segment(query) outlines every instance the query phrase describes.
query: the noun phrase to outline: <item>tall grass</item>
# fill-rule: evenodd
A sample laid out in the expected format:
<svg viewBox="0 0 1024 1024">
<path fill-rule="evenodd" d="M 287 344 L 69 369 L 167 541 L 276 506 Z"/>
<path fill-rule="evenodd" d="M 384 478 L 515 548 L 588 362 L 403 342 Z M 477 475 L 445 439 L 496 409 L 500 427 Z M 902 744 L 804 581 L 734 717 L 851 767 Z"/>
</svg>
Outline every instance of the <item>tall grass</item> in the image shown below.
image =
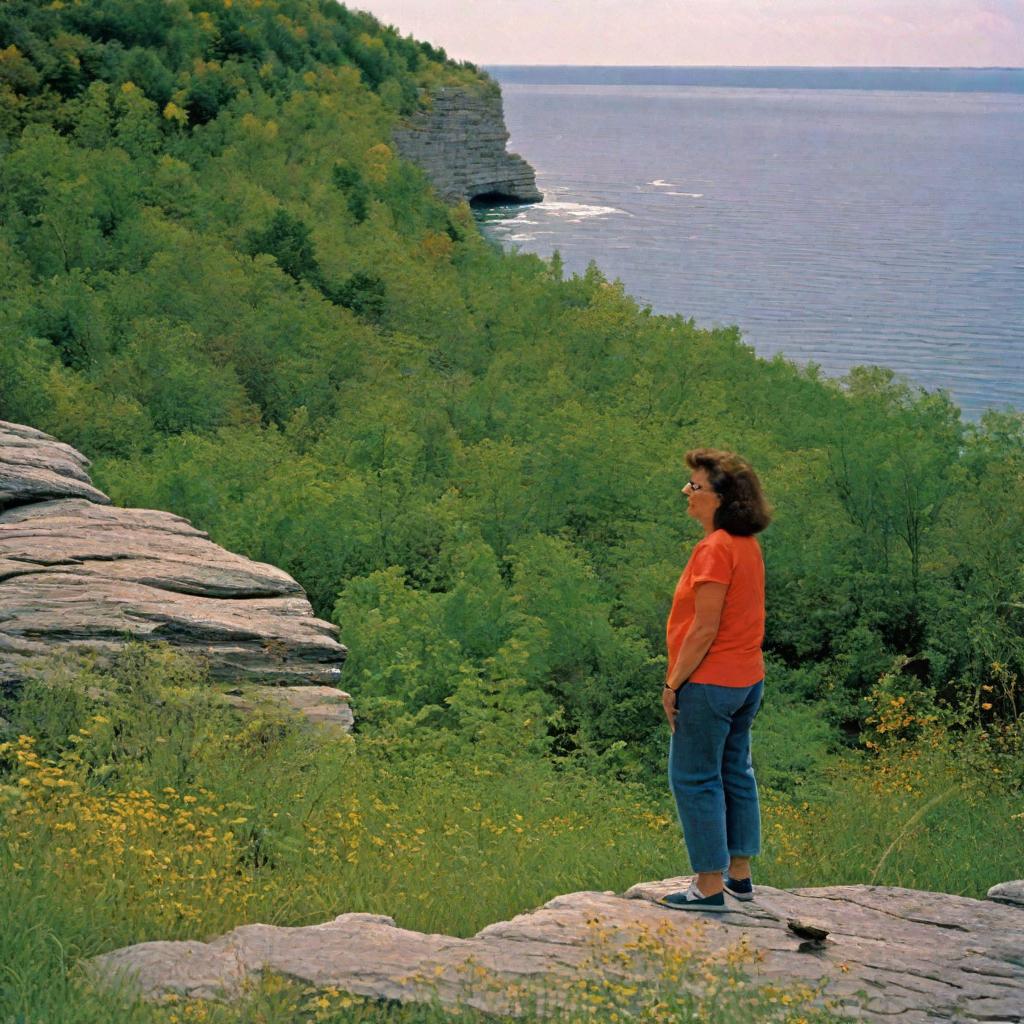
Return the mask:
<svg viewBox="0 0 1024 1024">
<path fill-rule="evenodd" d="M 388 914 L 402 927 L 465 936 L 568 891 L 621 890 L 638 881 L 687 873 L 688 867 L 670 799 L 661 784 L 626 783 L 541 759 L 424 736 L 422 743 L 313 733 L 292 720 L 265 716 L 244 720 L 220 705 L 188 664 L 165 653 L 135 653 L 109 674 L 55 670 L 48 685 L 32 684 L 2 709 L 17 734 L 0 746 L 0 1021 L 203 1020 L 375 1019 L 383 1013 L 411 1020 L 434 1009 L 387 1010 L 267 980 L 244 1009 L 194 1005 L 158 1008 L 124 1004 L 75 981 L 78 960 L 124 945 L 152 939 L 208 938 L 250 921 L 303 926 L 352 910 Z M 1024 824 L 1020 793 L 1000 784 L 999 763 L 976 736 L 967 755 L 947 738 L 934 734 L 869 754 L 825 755 L 788 791 L 765 791 L 765 852 L 756 865 L 759 882 L 786 887 L 873 881 L 982 896 L 990 884 L 1018 875 Z M 777 713 L 767 717 L 759 753 L 766 778 L 779 777 L 772 760 L 789 758 L 791 739 Z M 736 1019 L 773 1019 L 787 1004 L 767 1004 Z"/>
</svg>

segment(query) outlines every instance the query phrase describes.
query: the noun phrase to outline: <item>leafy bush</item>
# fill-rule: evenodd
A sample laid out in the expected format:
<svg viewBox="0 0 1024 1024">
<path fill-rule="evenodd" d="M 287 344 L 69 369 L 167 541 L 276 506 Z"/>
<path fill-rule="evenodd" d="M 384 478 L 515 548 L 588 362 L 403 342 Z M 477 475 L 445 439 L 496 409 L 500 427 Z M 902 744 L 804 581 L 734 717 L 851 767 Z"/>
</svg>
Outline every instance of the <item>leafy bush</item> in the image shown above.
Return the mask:
<svg viewBox="0 0 1024 1024">
<path fill-rule="evenodd" d="M 184 5 L 139 3 L 6 8 L 0 26 L 10 118 L 0 210 L 0 393 L 5 415 L 51 431 L 93 457 L 95 479 L 121 503 L 164 507 L 191 518 L 219 542 L 293 572 L 323 616 L 361 579 L 392 571 L 403 580 L 405 606 L 425 609 L 415 656 L 428 667 L 407 708 L 443 707 L 465 679 L 492 680 L 486 661 L 515 639 L 523 683 L 544 708 L 555 749 L 615 759 L 622 771 L 655 771 L 658 720 L 646 696 L 660 683 L 664 621 L 675 580 L 695 537 L 679 506 L 683 450 L 706 442 L 744 450 L 760 469 L 777 515 L 763 539 L 769 573 L 767 646 L 781 672 L 810 671 L 827 716 L 855 741 L 869 708 L 863 699 L 897 658 L 915 664 L 922 684 L 954 708 L 988 703 L 991 718 L 1007 724 L 1020 715 L 1024 673 L 1021 490 L 1024 438 L 1020 415 L 998 414 L 964 425 L 945 396 L 917 392 L 885 370 L 860 368 L 840 383 L 754 356 L 735 329 L 705 332 L 679 317 L 652 317 L 593 267 L 573 278 L 533 257 L 501 254 L 480 237 L 468 209 L 444 207 L 388 142 L 397 107 L 437 83 L 493 87 L 434 52 L 337 5 L 277 0 L 186 16 Z M 399 630 L 378 634 L 365 692 L 405 702 L 406 639 Z M 73 76 L 56 70 L 68 51 L 80 62 Z M 205 105 L 199 124 L 189 123 L 190 98 Z M 351 619 L 362 630 L 375 605 Z M 684 400 L 699 379 L 700 403 Z"/>
</svg>

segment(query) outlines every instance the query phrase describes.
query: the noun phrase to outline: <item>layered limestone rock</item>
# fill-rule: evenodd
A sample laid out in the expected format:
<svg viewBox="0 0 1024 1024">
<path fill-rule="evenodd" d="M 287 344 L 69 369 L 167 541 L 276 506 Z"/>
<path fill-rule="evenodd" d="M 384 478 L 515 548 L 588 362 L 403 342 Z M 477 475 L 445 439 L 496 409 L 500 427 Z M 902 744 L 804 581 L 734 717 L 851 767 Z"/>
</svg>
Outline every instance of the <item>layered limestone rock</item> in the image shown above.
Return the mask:
<svg viewBox="0 0 1024 1024">
<path fill-rule="evenodd" d="M 523 158 L 505 151 L 509 134 L 505 125 L 500 91 L 496 88 L 447 86 L 431 93 L 432 107 L 414 115 L 405 126 L 395 131 L 394 140 L 401 156 L 421 166 L 440 195 L 448 201 L 483 199 L 510 202 L 537 202 L 543 198 L 536 185 L 534 170 Z"/>
<path fill-rule="evenodd" d="M 899 1020 L 908 1024 L 1024 1021 L 1024 912 L 1019 907 L 949 895 L 894 888 L 846 886 L 786 891 L 761 886 L 753 903 L 730 902 L 728 914 L 705 914 L 664 909 L 656 899 L 689 885 L 686 878 L 637 885 L 624 894 L 581 892 L 556 898 L 538 910 L 487 927 L 468 940 L 399 929 L 390 917 L 352 912 L 320 925 L 290 928 L 258 924 L 243 926 L 211 942 L 148 942 L 102 955 L 90 963 L 98 978 L 127 983 L 149 999 L 174 994 L 195 998 L 234 999 L 263 971 L 276 972 L 317 987 L 401 1002 L 432 1001 L 502 1013 L 567 1006 L 581 978 L 643 982 L 644 993 L 665 980 L 665 966 L 694 960 L 701 968 L 668 983 L 699 986 L 705 965 L 733 950 L 758 982 L 782 986 L 824 986 L 818 1000 L 834 1004 L 839 1012 L 874 1021 Z"/>
<path fill-rule="evenodd" d="M 316 618 L 301 586 L 284 571 L 226 551 L 182 518 L 164 511 L 116 508 L 88 477 L 89 461 L 76 450 L 33 428 L 0 421 L 0 679 L 24 677 L 41 656 L 76 650 L 104 655 L 122 647 L 126 640 L 164 641 L 206 659 L 214 679 L 321 685 L 337 682 L 347 651 L 336 639 L 337 627 Z"/>
<path fill-rule="evenodd" d="M 92 485 L 87 470 L 90 462 L 75 449 L 31 427 L 0 421 L 0 512 L 17 506 L 63 498 L 81 498 L 100 505 L 110 505 L 110 499 Z"/>
</svg>

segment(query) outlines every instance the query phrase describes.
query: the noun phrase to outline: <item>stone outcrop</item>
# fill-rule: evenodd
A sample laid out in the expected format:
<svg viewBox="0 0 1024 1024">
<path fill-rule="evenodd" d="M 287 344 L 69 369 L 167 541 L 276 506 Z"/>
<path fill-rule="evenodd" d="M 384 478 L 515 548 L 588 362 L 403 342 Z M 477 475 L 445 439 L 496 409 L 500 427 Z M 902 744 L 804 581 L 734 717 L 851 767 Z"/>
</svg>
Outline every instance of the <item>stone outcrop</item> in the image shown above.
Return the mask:
<svg viewBox="0 0 1024 1024">
<path fill-rule="evenodd" d="M 1016 880 L 998 884 L 988 889 L 987 898 L 994 901 L 1024 908 L 1024 880 Z"/>
<path fill-rule="evenodd" d="M 301 586 L 284 571 L 228 552 L 182 518 L 164 511 L 116 508 L 89 480 L 87 459 L 76 450 L 33 428 L 0 421 L 0 679 L 25 677 L 39 657 L 59 652 L 82 651 L 104 656 L 123 646 L 126 640 L 162 641 L 206 659 L 213 679 L 323 685 L 337 682 L 347 651 L 336 639 L 337 627 L 316 618 Z"/>
<path fill-rule="evenodd" d="M 522 157 L 505 151 L 509 134 L 505 125 L 500 90 L 496 87 L 465 87 L 446 86 L 432 92 L 430 109 L 419 112 L 394 133 L 394 141 L 401 156 L 421 166 L 440 195 L 447 201 L 486 200 L 497 202 L 538 202 L 543 198 L 537 188 L 534 169 Z"/>
<path fill-rule="evenodd" d="M 1024 909 L 945 894 L 869 886 L 845 886 L 785 891 L 761 886 L 753 903 L 730 902 L 726 914 L 696 914 L 663 908 L 656 899 L 689 883 L 682 878 L 636 885 L 624 894 L 581 892 L 555 898 L 538 910 L 487 927 L 469 939 L 419 933 L 398 928 L 390 917 L 353 912 L 316 926 L 288 928 L 259 924 L 243 926 L 210 942 L 148 942 L 102 955 L 90 963 L 97 977 L 126 982 L 150 999 L 173 993 L 194 998 L 236 999 L 261 971 L 275 971 L 313 986 L 402 1002 L 431 1001 L 515 1014 L 534 992 L 542 1005 L 565 1005 L 573 982 L 585 977 L 657 983 L 659 952 L 716 957 L 731 948 L 748 950 L 747 968 L 756 984 L 825 986 L 820 996 L 844 1013 L 873 1021 L 899 1020 L 911 1024 L 1024 1021 Z"/>
<path fill-rule="evenodd" d="M 313 726 L 349 732 L 354 722 L 352 710 L 349 705 L 350 695 L 342 690 L 326 686 L 282 686 L 278 687 L 251 687 L 246 690 L 232 690 L 222 694 L 224 701 L 243 713 L 272 710 L 296 713 Z"/>
</svg>

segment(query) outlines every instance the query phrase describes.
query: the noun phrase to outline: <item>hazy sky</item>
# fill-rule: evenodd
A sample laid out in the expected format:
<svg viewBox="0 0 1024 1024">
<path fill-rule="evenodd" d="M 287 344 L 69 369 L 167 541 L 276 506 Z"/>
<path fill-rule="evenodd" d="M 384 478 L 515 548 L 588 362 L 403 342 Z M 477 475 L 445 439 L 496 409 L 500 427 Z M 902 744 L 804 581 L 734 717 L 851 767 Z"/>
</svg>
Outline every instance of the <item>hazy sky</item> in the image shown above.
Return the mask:
<svg viewBox="0 0 1024 1024">
<path fill-rule="evenodd" d="M 1024 66 L 1024 0 L 349 0 L 350 6 L 366 10 L 405 33 L 444 47 L 450 56 L 483 64 L 741 65 L 958 66 Z"/>
</svg>

